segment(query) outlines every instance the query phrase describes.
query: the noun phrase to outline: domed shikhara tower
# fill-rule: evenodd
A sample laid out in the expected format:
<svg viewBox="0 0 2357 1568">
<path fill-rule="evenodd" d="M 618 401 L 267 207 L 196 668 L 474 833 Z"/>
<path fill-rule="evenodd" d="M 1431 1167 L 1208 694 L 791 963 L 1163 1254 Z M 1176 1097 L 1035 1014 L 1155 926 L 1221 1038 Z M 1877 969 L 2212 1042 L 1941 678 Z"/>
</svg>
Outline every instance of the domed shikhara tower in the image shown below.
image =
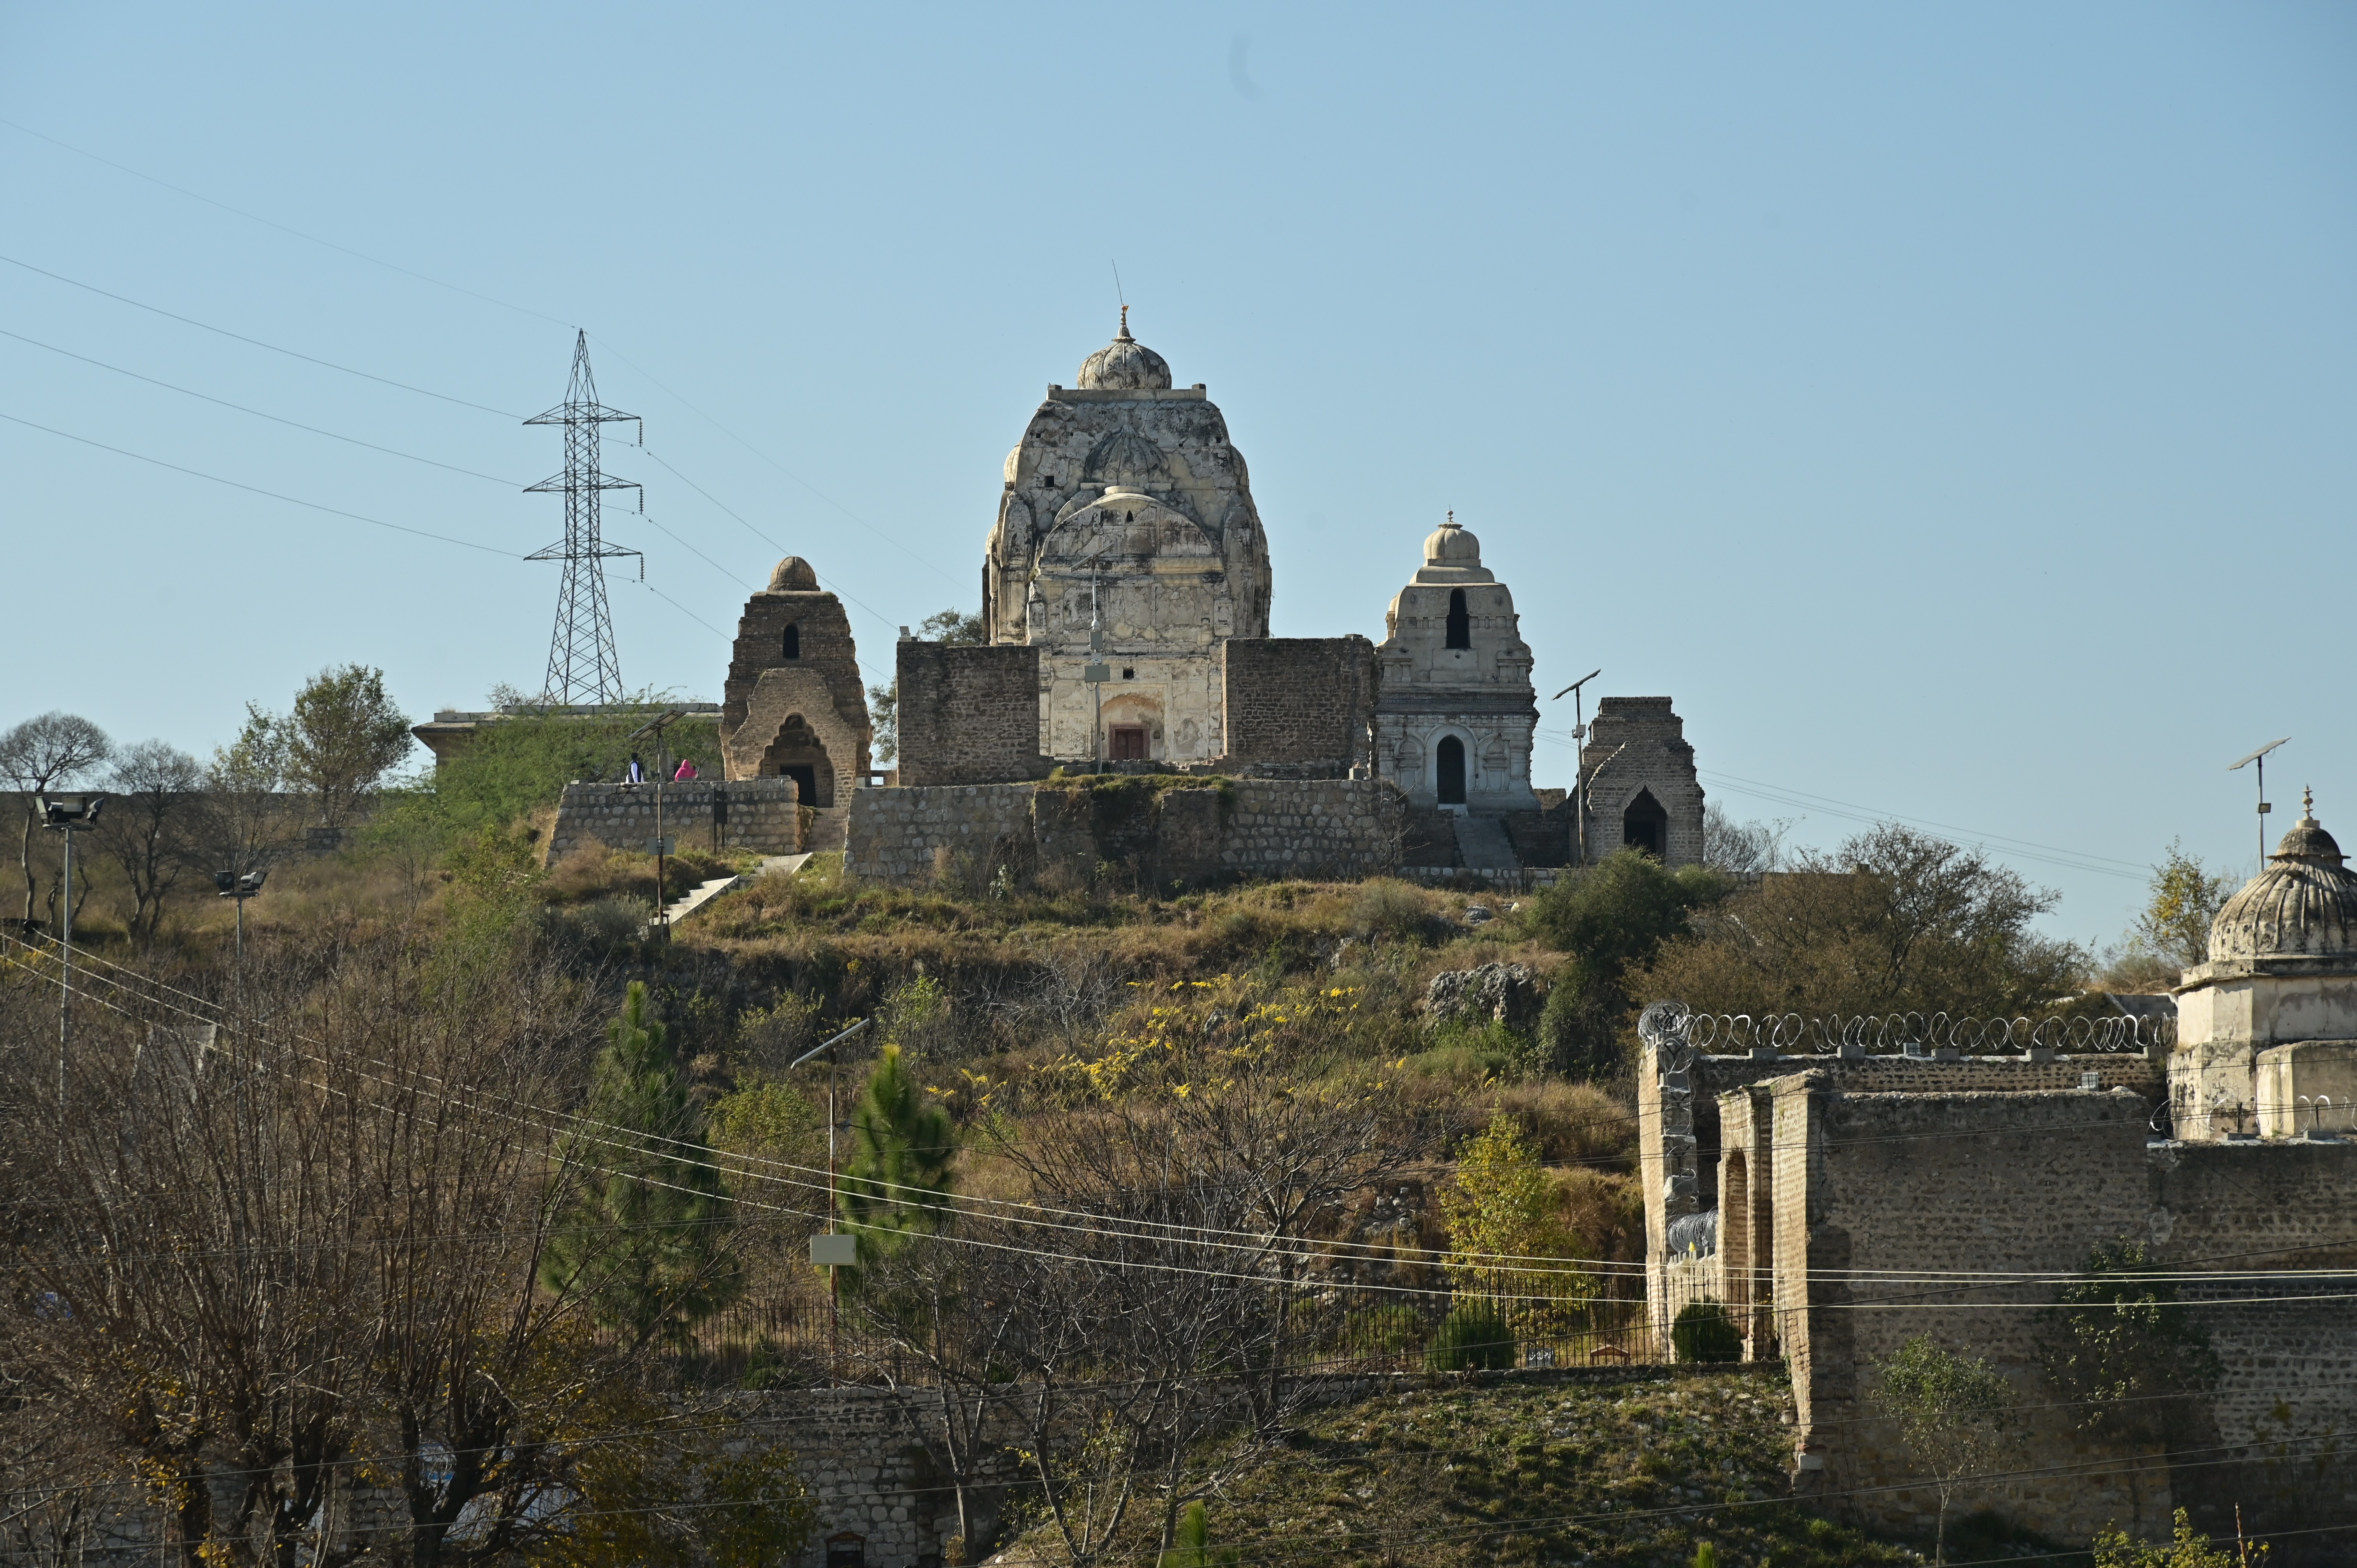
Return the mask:
<svg viewBox="0 0 2357 1568">
<path fill-rule="evenodd" d="M 1531 674 L 1534 655 L 1522 639 L 1510 591 L 1481 563 L 1480 542 L 1450 516 L 1424 543 L 1424 564 L 1393 601 L 1386 617 L 1386 639 L 1376 648 L 1380 681 L 1373 715 L 1375 761 L 1379 776 L 1394 780 L 1415 806 L 1497 812 L 1536 811 L 1540 804 L 1531 784 L 1531 752 L 1537 713 Z"/>
<path fill-rule="evenodd" d="M 780 561 L 766 589 L 749 596 L 740 620 L 725 688 L 719 731 L 727 780 L 784 776 L 796 779 L 801 804 L 824 810 L 847 806 L 852 789 L 869 774 L 870 724 L 848 619 L 836 596 L 822 589 L 809 563 L 797 555 Z"/>
<path fill-rule="evenodd" d="M 1052 386 L 1005 464 L 1003 494 L 985 560 L 983 618 L 991 642 L 1039 648 L 1041 752 L 1060 759 L 1107 758 L 1202 762 L 1223 754 L 1221 643 L 1268 637 L 1271 577 L 1267 545 L 1249 489 L 1247 467 L 1202 384 L 1175 389 L 1167 361 L 1129 336 L 1125 306 L 1118 337 L 1082 362 L 1075 388 Z M 1092 686 L 1102 684 L 1102 736 Z M 1092 663 L 1103 667 L 1101 683 L 1085 679 Z"/>
<path fill-rule="evenodd" d="M 2332 837 L 2317 822 L 2308 796 L 2302 819 L 2285 835 L 2266 868 L 2227 901 L 2211 925 L 2207 962 L 2184 972 L 2178 995 L 2179 1037 L 2169 1065 L 2175 1135 L 2190 1141 L 2349 1132 L 2357 1104 L 2357 881 Z"/>
</svg>

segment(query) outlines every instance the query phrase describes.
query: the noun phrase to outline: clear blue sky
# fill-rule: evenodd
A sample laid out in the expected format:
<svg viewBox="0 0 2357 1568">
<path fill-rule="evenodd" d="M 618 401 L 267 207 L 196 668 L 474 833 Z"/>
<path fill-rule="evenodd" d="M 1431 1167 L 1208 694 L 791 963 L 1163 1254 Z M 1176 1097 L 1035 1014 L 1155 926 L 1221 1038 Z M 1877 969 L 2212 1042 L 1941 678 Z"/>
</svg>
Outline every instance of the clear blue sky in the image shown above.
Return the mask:
<svg viewBox="0 0 2357 1568">
<path fill-rule="evenodd" d="M 851 596 L 865 663 L 888 672 L 893 627 L 950 604 L 972 608 L 1002 460 L 1042 392 L 1111 334 L 1117 259 L 1140 336 L 1225 409 L 1273 541 L 1279 635 L 1372 634 L 1441 512 L 1454 507 L 1516 595 L 1544 693 L 1600 664 L 1604 693 L 1674 694 L 1715 798 L 1828 845 L 1856 825 L 1832 808 L 1740 793 L 1760 784 L 2070 853 L 2014 863 L 2066 895 L 2052 929 L 2086 940 L 2115 936 L 2169 841 L 2239 867 L 2254 856 L 2252 784 L 2224 764 L 2282 734 L 2276 823 L 2311 781 L 2326 823 L 2357 841 L 2357 756 L 2346 649 L 2357 423 L 2357 9 L 2348 5 L 1249 7 L 0 6 L 0 254 L 178 315 L 505 413 L 362 381 L 0 264 L 0 328 L 159 381 L 490 477 L 456 473 L 293 429 L 0 337 L 0 413 L 285 495 L 522 555 L 559 536 L 560 500 L 516 491 L 561 466 L 556 434 L 515 423 L 561 398 L 574 323 L 588 328 L 605 401 L 646 416 L 647 446 L 751 525 L 623 444 L 607 466 L 646 485 L 651 524 L 616 516 L 610 536 L 646 552 L 647 587 L 614 585 L 626 680 L 716 697 L 736 610 L 783 547 Z M 53 705 L 202 752 L 328 663 L 381 664 L 414 714 L 539 684 L 556 569 L 350 521 L 0 421 L 12 663 L 0 723 Z M 27 129 L 285 228 L 271 228 L 25 134 Z M 1541 782 L 1567 781 L 1569 748 L 1542 745 Z"/>
</svg>

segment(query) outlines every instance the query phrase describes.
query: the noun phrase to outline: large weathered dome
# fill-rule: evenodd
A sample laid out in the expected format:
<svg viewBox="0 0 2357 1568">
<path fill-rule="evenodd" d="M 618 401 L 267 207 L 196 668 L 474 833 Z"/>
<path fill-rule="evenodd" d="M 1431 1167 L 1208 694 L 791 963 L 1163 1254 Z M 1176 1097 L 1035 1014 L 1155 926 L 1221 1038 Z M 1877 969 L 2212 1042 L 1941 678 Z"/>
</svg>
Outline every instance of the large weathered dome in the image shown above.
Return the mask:
<svg viewBox="0 0 2357 1568">
<path fill-rule="evenodd" d="M 1424 545 L 1425 562 L 1414 579 L 1418 584 L 1484 584 L 1495 581 L 1493 574 L 1481 565 L 1480 540 L 1455 521 L 1452 510 L 1444 523 L 1426 539 Z"/>
<path fill-rule="evenodd" d="M 1173 384 L 1169 367 L 1160 355 L 1135 341 L 1128 333 L 1125 306 L 1122 307 L 1122 323 L 1116 339 L 1084 360 L 1078 373 L 1077 385 L 1083 389 L 1126 390 L 1169 389 Z"/>
<path fill-rule="evenodd" d="M 774 569 L 769 586 L 770 592 L 810 592 L 818 590 L 818 584 L 813 568 L 801 556 L 788 556 L 781 560 Z"/>
<path fill-rule="evenodd" d="M 2312 799 L 2305 801 L 2303 818 L 2284 836 L 2266 868 L 2229 899 L 2212 924 L 2208 950 L 2211 961 L 2282 957 L 2357 956 L 2357 875 L 2349 871 L 2335 841 L 2313 818 Z"/>
</svg>

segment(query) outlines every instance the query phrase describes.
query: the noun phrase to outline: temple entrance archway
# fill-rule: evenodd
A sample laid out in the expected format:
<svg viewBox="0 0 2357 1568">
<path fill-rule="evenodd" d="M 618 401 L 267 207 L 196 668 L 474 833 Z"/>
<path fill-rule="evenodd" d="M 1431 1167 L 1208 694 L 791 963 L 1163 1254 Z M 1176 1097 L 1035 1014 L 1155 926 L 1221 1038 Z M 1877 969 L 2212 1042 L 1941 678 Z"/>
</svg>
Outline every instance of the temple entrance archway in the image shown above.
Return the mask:
<svg viewBox="0 0 2357 1568">
<path fill-rule="evenodd" d="M 834 806 L 835 768 L 820 737 L 801 714 L 789 714 L 761 757 L 758 772 L 764 777 L 782 776 L 795 779 L 801 804 L 820 808 Z"/>
<path fill-rule="evenodd" d="M 1659 860 L 1666 861 L 1668 813 L 1649 789 L 1641 789 L 1622 814 L 1622 841 L 1624 845 L 1642 851 Z"/>
<path fill-rule="evenodd" d="M 1437 801 L 1442 805 L 1464 805 L 1467 801 L 1467 784 L 1466 750 L 1464 743 L 1458 736 L 1446 736 L 1439 740 L 1436 748 Z"/>
</svg>

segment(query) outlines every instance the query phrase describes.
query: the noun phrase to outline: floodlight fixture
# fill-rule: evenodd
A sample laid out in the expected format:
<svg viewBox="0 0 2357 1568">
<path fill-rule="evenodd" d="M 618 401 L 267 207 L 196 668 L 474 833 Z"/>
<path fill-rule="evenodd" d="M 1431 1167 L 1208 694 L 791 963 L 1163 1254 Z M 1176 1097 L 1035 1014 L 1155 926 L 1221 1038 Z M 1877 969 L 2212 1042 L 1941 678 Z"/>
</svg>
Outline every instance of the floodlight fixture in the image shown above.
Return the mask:
<svg viewBox="0 0 2357 1568">
<path fill-rule="evenodd" d="M 61 1117 L 66 1106 L 70 1026 L 72 919 L 74 909 L 73 883 L 73 845 L 78 833 L 94 827 L 107 796 L 98 792 L 45 793 L 36 797 L 44 829 L 60 832 L 64 838 L 62 882 L 63 908 L 59 942 L 60 959 L 60 1025 L 58 1071 L 59 1107 Z"/>
</svg>

